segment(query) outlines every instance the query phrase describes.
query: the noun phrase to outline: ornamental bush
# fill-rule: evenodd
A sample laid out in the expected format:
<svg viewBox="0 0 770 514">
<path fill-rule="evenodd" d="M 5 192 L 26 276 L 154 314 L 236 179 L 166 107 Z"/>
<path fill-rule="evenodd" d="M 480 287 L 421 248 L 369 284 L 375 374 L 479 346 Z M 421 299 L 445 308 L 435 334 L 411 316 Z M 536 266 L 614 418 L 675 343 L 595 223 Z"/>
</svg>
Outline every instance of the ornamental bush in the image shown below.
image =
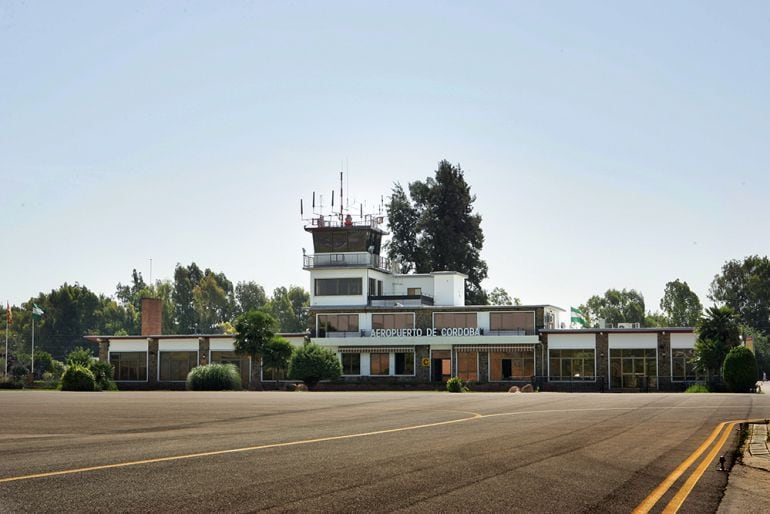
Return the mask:
<svg viewBox="0 0 770 514">
<path fill-rule="evenodd" d="M 113 365 L 105 361 L 92 361 L 88 367 L 94 375 L 96 384 L 96 390 L 117 390 L 117 386 L 113 380 L 114 374 L 114 369 Z"/>
<path fill-rule="evenodd" d="M 723 365 L 723 376 L 728 388 L 732 392 L 749 392 L 756 383 L 757 379 L 758 371 L 756 358 L 751 350 L 743 346 L 739 346 L 730 350 L 725 358 Z"/>
<path fill-rule="evenodd" d="M 236 366 L 232 364 L 215 363 L 196 367 L 187 374 L 186 385 L 187 390 L 196 391 L 208 391 L 237 390 L 241 390 L 241 378 L 240 373 Z"/>
<path fill-rule="evenodd" d="M 468 392 L 469 390 L 466 383 L 462 378 L 458 377 L 451 377 L 447 382 L 446 387 L 448 392 L 457 393 Z"/>
<path fill-rule="evenodd" d="M 310 388 L 314 387 L 320 380 L 333 380 L 339 377 L 341 373 L 341 365 L 335 353 L 330 350 L 315 344 L 308 344 L 294 353 L 291 359 L 289 367 L 289 378 L 302 381 Z"/>
<path fill-rule="evenodd" d="M 94 391 L 96 388 L 96 381 L 94 375 L 87 367 L 78 364 L 74 364 L 67 367 L 67 368 L 62 376 L 62 390 L 67 391 Z"/>
</svg>

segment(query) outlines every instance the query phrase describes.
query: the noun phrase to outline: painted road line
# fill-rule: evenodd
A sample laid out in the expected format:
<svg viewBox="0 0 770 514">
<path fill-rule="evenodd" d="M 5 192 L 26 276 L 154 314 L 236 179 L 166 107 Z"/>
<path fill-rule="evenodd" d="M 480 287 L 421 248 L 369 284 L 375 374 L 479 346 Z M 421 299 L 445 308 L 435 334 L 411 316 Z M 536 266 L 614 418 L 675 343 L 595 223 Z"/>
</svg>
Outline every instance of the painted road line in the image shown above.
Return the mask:
<svg viewBox="0 0 770 514">
<path fill-rule="evenodd" d="M 632 514 L 645 514 L 649 512 L 660 499 L 673 485 L 682 475 L 703 453 L 712 443 L 717 437 L 727 422 L 723 422 L 719 424 L 697 449 L 662 481 L 634 510 Z"/>
<path fill-rule="evenodd" d="M 483 415 L 476 413 L 469 413 L 470 417 L 439 422 L 360 433 L 303 440 L 239 448 L 181 455 L 148 459 L 119 463 L 93 466 L 4 478 L 0 478 L 0 483 L 4 483 L 65 475 L 149 464 L 229 454 L 311 444 L 323 442 L 334 441 L 416 430 L 446 425 L 462 423 L 483 418 Z"/>
<path fill-rule="evenodd" d="M 688 496 L 707 468 L 713 463 L 715 458 L 731 434 L 732 430 L 736 422 L 731 422 L 727 424 L 727 428 L 715 445 L 711 450 L 706 457 L 694 471 L 682 487 L 667 505 L 663 511 L 664 514 L 675 514 L 680 508 Z"/>
</svg>

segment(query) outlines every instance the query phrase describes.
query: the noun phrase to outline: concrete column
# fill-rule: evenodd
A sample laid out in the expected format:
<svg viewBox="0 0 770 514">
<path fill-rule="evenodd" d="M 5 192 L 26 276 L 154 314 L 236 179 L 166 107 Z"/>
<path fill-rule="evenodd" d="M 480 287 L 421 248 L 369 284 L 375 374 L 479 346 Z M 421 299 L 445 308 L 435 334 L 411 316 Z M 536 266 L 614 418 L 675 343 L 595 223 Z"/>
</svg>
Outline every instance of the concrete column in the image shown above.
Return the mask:
<svg viewBox="0 0 770 514">
<path fill-rule="evenodd" d="M 148 384 L 157 384 L 158 380 L 158 367 L 159 351 L 158 353 L 159 344 L 157 338 L 147 338 L 148 344 Z"/>
<path fill-rule="evenodd" d="M 671 389 L 671 368 L 670 364 L 671 350 L 671 339 L 670 332 L 666 331 L 658 332 L 658 347 L 657 354 L 658 358 L 657 363 L 658 385 L 658 389 L 665 391 Z"/>
<path fill-rule="evenodd" d="M 420 383 L 430 383 L 430 345 L 420 345 L 415 347 L 416 359 L 415 380 Z M 427 366 L 423 366 L 423 359 L 428 359 Z"/>
<path fill-rule="evenodd" d="M 100 361 L 107 362 L 109 358 L 109 353 L 110 343 L 109 339 L 98 339 L 99 359 Z"/>
<path fill-rule="evenodd" d="M 608 389 L 610 384 L 609 369 L 609 361 L 610 357 L 609 352 L 609 334 L 606 332 L 600 332 L 596 334 L 595 344 L 596 348 L 596 367 L 597 387 L 601 387 L 602 381 L 603 379 L 604 390 Z"/>
<path fill-rule="evenodd" d="M 209 364 L 209 359 L 210 339 L 207 337 L 198 337 L 199 347 L 199 365 L 202 366 Z"/>
<path fill-rule="evenodd" d="M 489 352 L 486 351 L 478 353 L 478 361 L 479 365 L 478 380 L 481 383 L 485 383 L 489 382 Z"/>
</svg>

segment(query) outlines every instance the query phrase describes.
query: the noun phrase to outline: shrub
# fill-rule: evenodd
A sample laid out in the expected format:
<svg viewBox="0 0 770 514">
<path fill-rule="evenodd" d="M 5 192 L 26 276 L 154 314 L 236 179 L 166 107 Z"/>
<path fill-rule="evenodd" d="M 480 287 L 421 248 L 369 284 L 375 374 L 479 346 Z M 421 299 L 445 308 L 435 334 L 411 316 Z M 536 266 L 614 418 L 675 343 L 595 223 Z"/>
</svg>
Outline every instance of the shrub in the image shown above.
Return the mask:
<svg viewBox="0 0 770 514">
<path fill-rule="evenodd" d="M 24 377 L 29 373 L 29 369 L 25 366 L 20 364 L 16 364 L 11 368 L 10 373 L 15 380 L 20 380 Z"/>
<path fill-rule="evenodd" d="M 197 391 L 241 390 L 241 380 L 240 373 L 236 366 L 232 364 L 215 363 L 193 368 L 187 375 L 186 384 L 186 390 Z"/>
<path fill-rule="evenodd" d="M 92 361 L 88 367 L 94 376 L 97 390 L 118 390 L 113 380 L 114 374 L 114 367 L 109 362 L 103 361 Z"/>
<path fill-rule="evenodd" d="M 60 379 L 65 370 L 65 366 L 62 362 L 57 360 L 53 360 L 51 369 L 49 371 L 57 380 Z"/>
<path fill-rule="evenodd" d="M 469 390 L 466 383 L 462 378 L 458 377 L 451 377 L 447 382 L 446 387 L 448 392 L 457 393 L 468 392 Z"/>
<path fill-rule="evenodd" d="M 85 367 L 90 367 L 91 363 L 93 360 L 93 356 L 92 352 L 88 349 L 81 347 L 77 347 L 69 353 L 66 358 L 66 363 L 68 366 L 75 365 L 79 365 Z"/>
<path fill-rule="evenodd" d="M 94 391 L 96 387 L 96 381 L 94 375 L 87 367 L 78 364 L 74 364 L 67 367 L 67 368 L 62 376 L 62 390 L 69 391 Z"/>
<path fill-rule="evenodd" d="M 723 373 L 724 379 L 728 387 L 731 392 L 749 392 L 756 383 L 757 379 L 758 371 L 756 358 L 751 350 L 742 346 L 731 349 L 728 353 L 723 364 Z"/>
<path fill-rule="evenodd" d="M 0 381 L 0 389 L 22 389 L 24 384 L 20 381 L 7 378 L 2 378 Z"/>
<path fill-rule="evenodd" d="M 694 384 L 690 386 L 684 391 L 687 393 L 708 393 L 710 392 L 709 388 L 705 385 L 701 384 Z"/>
<path fill-rule="evenodd" d="M 341 365 L 335 353 L 328 349 L 319 346 L 315 344 L 308 344 L 294 353 L 291 359 L 289 367 L 289 378 L 297 380 L 301 380 L 310 388 L 314 387 L 320 380 L 333 380 L 339 377 L 341 373 Z"/>
<path fill-rule="evenodd" d="M 35 366 L 35 372 L 36 376 L 42 376 L 43 373 L 48 372 L 52 370 L 54 360 L 50 353 L 45 351 L 37 350 L 34 352 Z"/>
</svg>

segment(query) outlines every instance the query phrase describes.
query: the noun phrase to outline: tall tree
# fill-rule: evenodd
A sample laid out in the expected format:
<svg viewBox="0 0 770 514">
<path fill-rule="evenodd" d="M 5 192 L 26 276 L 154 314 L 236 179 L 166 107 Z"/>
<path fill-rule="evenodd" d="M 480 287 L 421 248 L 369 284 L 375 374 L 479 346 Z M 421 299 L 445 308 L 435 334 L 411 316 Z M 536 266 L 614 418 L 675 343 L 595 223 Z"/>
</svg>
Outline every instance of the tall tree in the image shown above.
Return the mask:
<svg viewBox="0 0 770 514">
<path fill-rule="evenodd" d="M 691 290 L 687 283 L 677 279 L 674 281 L 668 282 L 665 287 L 663 296 L 660 302 L 660 307 L 665 315 L 669 326 L 674 327 L 695 327 L 702 314 L 703 307 L 696 293 Z"/>
<path fill-rule="evenodd" d="M 633 289 L 624 289 L 620 291 L 615 289 L 608 289 L 603 296 L 593 295 L 580 309 L 589 324 L 603 318 L 607 323 L 615 325 L 619 323 L 645 323 L 645 308 L 644 299 L 641 293 Z"/>
<path fill-rule="evenodd" d="M 427 258 L 423 249 L 418 243 L 418 234 L 416 229 L 420 216 L 400 184 L 396 183 L 393 188 L 390 200 L 386 207 L 389 227 L 392 235 L 391 240 L 386 244 L 389 258 L 398 260 L 401 273 L 409 273 L 418 268 L 424 268 Z"/>
<path fill-rule="evenodd" d="M 491 305 L 503 306 L 508 305 L 521 305 L 521 302 L 519 298 L 512 298 L 504 288 L 496 287 L 488 294 L 488 303 Z"/>
<path fill-rule="evenodd" d="M 261 377 L 262 358 L 266 345 L 274 338 L 275 334 L 276 320 L 269 314 L 262 311 L 253 310 L 242 314 L 236 318 L 234 325 L 236 332 L 234 340 L 234 344 L 235 352 L 240 355 L 247 355 L 251 358 L 252 364 L 251 368 L 252 370 L 249 380 L 250 388 L 253 388 L 255 382 L 254 373 L 258 370 Z M 259 362 L 259 366 L 255 365 Z"/>
<path fill-rule="evenodd" d="M 263 307 L 268 301 L 267 296 L 263 287 L 257 283 L 252 281 L 246 282 L 238 282 L 235 288 L 235 296 L 238 311 L 242 312 L 246 312 L 250 310 L 257 310 Z"/>
<path fill-rule="evenodd" d="M 277 319 L 281 332 L 303 332 L 307 327 L 309 300 L 309 293 L 300 287 L 294 286 L 289 286 L 291 288 L 279 287 L 274 290 L 272 297 L 264 309 Z"/>
<path fill-rule="evenodd" d="M 194 300 L 194 289 L 200 282 L 203 277 L 203 273 L 197 265 L 193 262 L 188 266 L 184 266 L 180 264 L 176 264 L 174 275 L 174 291 L 172 297 L 174 304 L 175 320 L 178 331 L 182 334 L 193 334 L 199 332 L 198 321 Z"/>
<path fill-rule="evenodd" d="M 402 270 L 414 270 L 419 273 L 434 271 L 457 271 L 469 275 L 464 288 L 466 304 L 487 304 L 487 297 L 480 284 L 487 276 L 487 264 L 479 257 L 484 241 L 480 215 L 472 213 L 475 196 L 471 194 L 461 168 L 443 160 L 439 164 L 434 177 L 428 177 L 424 182 L 416 181 L 409 185 L 411 202 L 406 197 L 400 185 L 396 183 L 388 208 L 389 226 L 393 234 L 388 254 L 401 262 Z"/>
<path fill-rule="evenodd" d="M 734 260 L 728 262 L 723 265 L 721 273 L 715 277 L 711 284 L 709 296 L 713 301 L 730 306 L 740 317 L 745 324 L 763 331 L 770 335 L 770 261 L 767 256 L 762 257 L 755 255 L 747 257 L 742 261 Z"/>
</svg>

